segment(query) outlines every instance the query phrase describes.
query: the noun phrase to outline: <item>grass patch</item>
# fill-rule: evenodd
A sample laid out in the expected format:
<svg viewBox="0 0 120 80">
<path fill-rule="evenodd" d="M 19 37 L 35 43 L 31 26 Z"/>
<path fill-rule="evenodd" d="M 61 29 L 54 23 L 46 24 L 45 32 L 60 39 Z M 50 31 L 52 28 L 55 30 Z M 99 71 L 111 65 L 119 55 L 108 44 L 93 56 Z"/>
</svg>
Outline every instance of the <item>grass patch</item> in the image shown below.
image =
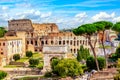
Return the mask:
<svg viewBox="0 0 120 80">
<path fill-rule="evenodd" d="M 41 58 L 41 54 L 39 53 L 33 53 L 33 58 Z"/>
<path fill-rule="evenodd" d="M 43 62 L 43 54 L 41 53 L 33 53 L 33 54 L 32 58 L 37 59 L 39 59 L 41 61 L 42 60 Z"/>
<path fill-rule="evenodd" d="M 4 68 L 17 68 L 17 66 L 15 65 L 8 65 L 4 66 Z"/>
<path fill-rule="evenodd" d="M 27 76 L 23 77 L 18 79 L 18 78 L 15 80 L 39 80 L 37 79 L 42 80 L 53 80 L 51 79 L 57 80 L 61 78 L 59 77 L 52 77 L 48 78 L 50 77 L 40 76 Z"/>
<path fill-rule="evenodd" d="M 30 59 L 28 57 L 24 57 L 19 60 L 16 61 L 18 62 L 26 62 Z"/>
<path fill-rule="evenodd" d="M 29 60 L 30 58 L 39 59 L 40 63 L 43 62 L 43 58 L 42 58 L 40 53 L 33 53 L 33 56 L 29 58 L 25 56 L 21 58 L 20 59 L 20 60 L 15 61 L 17 62 L 21 62 L 26 63 L 24 62 L 29 62 Z"/>
<path fill-rule="evenodd" d="M 40 76 L 27 76 L 22 78 L 16 79 L 19 80 L 39 80 L 37 79 L 42 77 Z"/>
<path fill-rule="evenodd" d="M 110 49 L 111 47 L 112 46 L 104 45 L 105 49 Z M 99 48 L 103 48 L 102 44 L 101 46 L 100 44 Z"/>
</svg>

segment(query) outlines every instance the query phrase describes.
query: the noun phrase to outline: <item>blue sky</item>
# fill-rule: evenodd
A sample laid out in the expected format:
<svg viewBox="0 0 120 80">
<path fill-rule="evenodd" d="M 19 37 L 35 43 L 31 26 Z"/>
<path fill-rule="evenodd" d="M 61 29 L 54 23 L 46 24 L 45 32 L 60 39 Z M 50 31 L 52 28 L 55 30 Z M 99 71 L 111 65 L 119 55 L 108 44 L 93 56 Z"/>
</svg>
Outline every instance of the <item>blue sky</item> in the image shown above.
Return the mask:
<svg viewBox="0 0 120 80">
<path fill-rule="evenodd" d="M 0 25 L 3 26 L 7 26 L 8 24 L 8 20 L 17 19 L 23 19 L 25 18 L 30 19 L 35 23 L 56 23 L 59 27 L 61 29 L 66 28 L 70 28 L 77 27 L 82 24 L 89 23 L 102 20 L 106 20 L 114 22 L 114 23 L 120 21 L 120 0 L 0 0 Z"/>
</svg>

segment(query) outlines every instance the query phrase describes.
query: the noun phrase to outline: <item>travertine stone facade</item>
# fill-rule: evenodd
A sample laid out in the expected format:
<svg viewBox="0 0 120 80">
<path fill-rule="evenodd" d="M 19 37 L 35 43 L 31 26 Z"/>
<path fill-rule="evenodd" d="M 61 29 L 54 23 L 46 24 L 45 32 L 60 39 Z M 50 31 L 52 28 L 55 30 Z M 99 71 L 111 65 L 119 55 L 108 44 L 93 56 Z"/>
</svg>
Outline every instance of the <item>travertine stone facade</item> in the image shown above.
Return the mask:
<svg viewBox="0 0 120 80">
<path fill-rule="evenodd" d="M 5 56 L 4 56 L 0 54 L 0 67 L 2 67 L 6 65 L 6 60 Z"/>
<path fill-rule="evenodd" d="M 18 54 L 22 55 L 22 47 L 23 47 L 22 43 L 22 39 L 15 36 L 13 37 L 14 36 L 10 37 L 6 37 L 0 38 L 0 55 L 4 56 L 6 59 L 7 63 L 9 63 L 10 59 L 11 61 L 14 54 Z"/>
<path fill-rule="evenodd" d="M 90 46 L 89 46 L 87 38 L 86 38 L 82 36 L 76 36 L 71 32 L 60 32 L 58 33 L 49 33 L 48 36 L 46 36 L 42 37 L 41 41 L 41 45 L 54 45 L 61 46 L 59 45 L 63 46 L 61 45 L 67 45 L 69 49 L 69 52 L 72 53 L 77 53 L 78 49 L 79 51 L 80 45 L 82 45 L 86 48 L 90 49 Z M 92 38 L 92 44 L 95 40 L 95 38 Z"/>
<path fill-rule="evenodd" d="M 58 58 L 62 59 L 63 58 L 67 58 L 67 54 L 65 53 L 68 53 L 68 46 L 62 45 L 64 46 L 58 45 L 54 46 L 53 44 L 53 46 L 52 45 L 48 46 L 43 46 L 44 60 L 44 62 L 43 71 L 47 71 L 51 70 L 50 62 L 51 64 L 50 60 L 51 62 L 53 58 Z"/>
<path fill-rule="evenodd" d="M 27 45 L 27 50 L 30 51 L 32 51 L 34 53 L 35 52 L 34 48 L 35 50 L 34 45 L 30 44 Z"/>
<path fill-rule="evenodd" d="M 17 31 L 16 34 L 16 36 L 22 39 L 22 56 L 24 56 L 26 52 L 26 34 L 28 34 L 24 31 Z"/>
<path fill-rule="evenodd" d="M 17 20 L 12 20 L 8 21 L 9 31 L 32 31 L 33 29 L 31 20 L 27 19 L 21 19 Z"/>
<path fill-rule="evenodd" d="M 34 23 L 32 24 L 33 26 L 35 34 L 36 33 L 40 36 L 48 35 L 48 33 L 58 33 L 59 31 L 57 25 L 54 23 L 46 23 L 42 24 Z"/>
<path fill-rule="evenodd" d="M 59 53 L 44 53 L 44 62 L 43 71 L 50 71 L 51 69 L 50 62 L 53 58 L 57 58 L 61 59 L 66 57 L 66 54 L 65 53 L 61 53 L 57 52 Z"/>
<path fill-rule="evenodd" d="M 27 20 L 13 20 L 9 21 L 9 31 L 13 30 L 17 32 L 21 30 L 25 31 L 23 30 L 25 30 L 26 34 L 25 35 L 25 41 L 24 39 L 25 43 L 23 44 L 26 44 L 26 48 L 26 49 L 31 50 L 27 48 L 30 48 L 28 47 L 27 46 L 30 44 L 32 44 L 34 47 L 35 52 L 39 52 L 42 51 L 43 46 L 46 45 L 55 45 L 53 46 L 58 45 L 56 46 L 61 45 L 67 45 L 69 48 L 69 52 L 73 53 L 77 53 L 78 49 L 79 49 L 80 45 L 84 45 L 85 48 L 89 48 L 90 50 L 89 44 L 88 46 L 88 41 L 85 37 L 81 36 L 76 36 L 71 32 L 60 32 L 57 25 L 54 23 L 46 23 L 40 24 L 36 23 L 32 23 L 32 26 L 31 23 L 31 21 Z M 20 22 L 22 22 L 26 21 L 26 25 L 28 23 L 30 23 L 28 26 L 21 26 L 24 24 Z M 20 26 L 13 26 L 15 25 L 22 25 Z M 93 41 L 96 39 L 94 38 L 91 40 Z M 14 24 L 12 27 L 13 22 Z M 32 31 L 27 31 L 30 30 Z M 27 29 L 29 30 L 26 30 Z M 20 35 L 19 36 L 20 38 Z"/>
</svg>

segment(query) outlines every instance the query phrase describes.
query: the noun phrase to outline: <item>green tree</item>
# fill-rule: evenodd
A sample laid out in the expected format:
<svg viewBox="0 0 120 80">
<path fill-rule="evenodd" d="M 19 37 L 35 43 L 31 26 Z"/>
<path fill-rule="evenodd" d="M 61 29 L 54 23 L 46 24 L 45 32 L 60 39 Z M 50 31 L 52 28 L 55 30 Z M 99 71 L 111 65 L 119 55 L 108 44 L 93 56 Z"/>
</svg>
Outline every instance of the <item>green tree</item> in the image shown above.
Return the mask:
<svg viewBox="0 0 120 80">
<path fill-rule="evenodd" d="M 117 22 L 113 25 L 112 30 L 113 30 L 119 33 L 120 33 L 120 22 Z"/>
<path fill-rule="evenodd" d="M 7 32 L 4 27 L 0 27 L 0 37 L 3 37 L 6 32 Z"/>
<path fill-rule="evenodd" d="M 20 54 L 14 54 L 13 57 L 14 60 L 16 61 L 20 59 Z"/>
<path fill-rule="evenodd" d="M 108 21 L 99 21 L 94 23 L 98 31 L 102 31 L 102 35 L 101 42 L 104 53 L 105 58 L 106 62 L 106 69 L 108 66 L 108 61 L 107 63 L 108 59 L 107 61 L 107 55 L 105 51 L 104 40 L 105 31 L 111 29 L 113 25 L 113 23 Z M 109 36 L 109 35 L 108 34 L 108 36 Z"/>
<path fill-rule="evenodd" d="M 26 51 L 26 57 L 30 58 L 30 57 L 34 56 L 33 55 L 32 51 Z"/>
<path fill-rule="evenodd" d="M 85 48 L 84 51 L 83 59 L 86 60 L 88 59 L 86 58 L 90 56 L 90 54 L 89 49 Z"/>
<path fill-rule="evenodd" d="M 3 71 L 0 71 L 0 80 L 4 79 L 7 75 L 7 73 Z"/>
<path fill-rule="evenodd" d="M 86 64 L 89 70 L 96 69 L 97 69 L 95 62 L 95 60 L 93 56 L 89 56 L 87 59 Z M 105 62 L 105 58 L 103 57 L 97 57 L 97 58 L 99 65 L 100 70 L 101 69 L 105 68 L 106 63 Z"/>
<path fill-rule="evenodd" d="M 39 59 L 35 59 L 31 58 L 30 60 L 29 58 L 29 62 L 30 66 L 33 66 L 34 67 L 38 65 L 39 63 Z"/>
<path fill-rule="evenodd" d="M 80 47 L 80 50 L 78 50 L 77 55 L 77 60 L 80 61 L 82 60 L 83 48 L 82 44 Z"/>
<path fill-rule="evenodd" d="M 96 69 L 96 66 L 95 61 L 93 56 L 89 56 L 86 61 L 86 64 L 89 70 Z"/>
<path fill-rule="evenodd" d="M 119 59 L 117 58 L 120 58 L 120 46 L 115 50 L 117 51 L 110 56 L 112 57 L 109 57 L 109 59 L 115 62 Z"/>
<path fill-rule="evenodd" d="M 97 58 L 99 65 L 100 70 L 101 69 L 105 68 L 106 64 L 105 58 L 103 57 L 99 57 Z"/>
<path fill-rule="evenodd" d="M 120 58 L 120 48 L 119 46 L 116 50 L 115 55 L 116 53 L 117 58 Z"/>
<path fill-rule="evenodd" d="M 86 24 L 82 25 L 77 28 L 73 30 L 73 33 L 76 35 L 81 35 L 87 38 L 88 40 L 88 44 L 90 45 L 92 52 L 93 50 L 93 55 L 94 55 L 97 68 L 98 72 L 99 70 L 99 65 L 97 59 L 96 53 L 95 50 L 95 46 L 97 39 L 96 37 L 96 41 L 95 41 L 93 46 L 91 38 L 93 35 L 94 34 L 97 32 L 98 28 L 97 29 L 95 24 Z"/>
<path fill-rule="evenodd" d="M 53 73 L 57 73 L 55 70 L 55 66 L 57 65 L 60 60 L 60 59 L 57 58 L 53 58 L 51 62 L 51 68 Z"/>
<path fill-rule="evenodd" d="M 82 65 L 75 59 L 64 59 L 60 60 L 57 64 L 57 65 L 54 66 L 54 70 L 58 76 L 64 77 L 67 76 L 73 76 L 71 77 L 79 75 L 83 73 Z"/>
<path fill-rule="evenodd" d="M 80 61 L 83 59 L 86 60 L 89 55 L 90 57 L 89 49 L 83 47 L 83 45 L 81 45 L 80 48 L 80 50 L 78 50 L 77 55 L 77 60 Z"/>
<path fill-rule="evenodd" d="M 80 51 L 78 51 L 77 54 L 77 61 L 81 61 L 82 59 L 82 57 Z"/>
</svg>

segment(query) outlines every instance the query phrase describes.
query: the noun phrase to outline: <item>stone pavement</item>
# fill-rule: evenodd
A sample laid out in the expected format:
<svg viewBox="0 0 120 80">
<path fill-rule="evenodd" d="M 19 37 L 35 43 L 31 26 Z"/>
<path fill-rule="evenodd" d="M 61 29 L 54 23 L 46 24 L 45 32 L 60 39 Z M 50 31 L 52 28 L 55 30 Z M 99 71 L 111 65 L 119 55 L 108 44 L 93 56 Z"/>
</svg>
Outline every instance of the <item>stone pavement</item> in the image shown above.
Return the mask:
<svg viewBox="0 0 120 80">
<path fill-rule="evenodd" d="M 111 68 L 106 70 L 100 71 L 96 73 L 91 76 L 90 80 L 97 80 L 95 79 L 100 80 L 113 80 L 114 75 L 116 75 L 118 73 L 116 68 Z"/>
</svg>

